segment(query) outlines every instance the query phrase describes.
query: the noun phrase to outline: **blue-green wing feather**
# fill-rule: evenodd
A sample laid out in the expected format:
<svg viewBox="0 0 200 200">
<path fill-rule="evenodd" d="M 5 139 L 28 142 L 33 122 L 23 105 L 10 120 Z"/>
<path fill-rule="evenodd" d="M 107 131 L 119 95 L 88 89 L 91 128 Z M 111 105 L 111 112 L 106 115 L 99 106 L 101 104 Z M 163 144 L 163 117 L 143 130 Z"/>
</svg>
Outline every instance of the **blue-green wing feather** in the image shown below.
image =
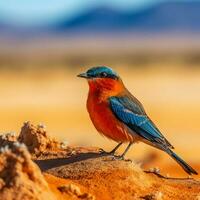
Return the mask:
<svg viewBox="0 0 200 200">
<path fill-rule="evenodd" d="M 143 107 L 142 106 L 139 101 L 131 96 L 123 96 L 119 97 L 111 97 L 109 100 L 109 104 L 110 102 L 111 109 L 117 118 L 125 124 L 131 129 L 145 139 L 156 144 L 162 145 L 170 147 L 172 147 L 172 146 L 164 137 L 155 125 L 146 114 Z"/>
</svg>

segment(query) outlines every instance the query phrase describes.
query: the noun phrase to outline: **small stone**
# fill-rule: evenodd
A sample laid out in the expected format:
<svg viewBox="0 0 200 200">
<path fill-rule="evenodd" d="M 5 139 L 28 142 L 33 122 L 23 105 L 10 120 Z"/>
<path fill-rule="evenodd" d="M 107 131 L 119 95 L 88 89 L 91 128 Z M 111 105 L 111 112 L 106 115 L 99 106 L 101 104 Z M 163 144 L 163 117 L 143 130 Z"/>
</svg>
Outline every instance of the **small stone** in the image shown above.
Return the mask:
<svg viewBox="0 0 200 200">
<path fill-rule="evenodd" d="M 76 151 L 74 149 L 71 153 L 71 155 L 76 155 Z"/>
<path fill-rule="evenodd" d="M 160 169 L 157 167 L 155 167 L 155 173 L 159 174 L 160 173 Z"/>
<path fill-rule="evenodd" d="M 66 149 L 67 148 L 69 143 L 67 142 L 69 141 L 64 141 L 60 143 L 60 147 L 63 149 Z"/>
<path fill-rule="evenodd" d="M 73 184 L 71 184 L 67 185 L 59 186 L 58 188 L 61 192 L 66 193 L 71 193 L 77 196 L 81 195 L 82 194 L 79 187 Z"/>
<path fill-rule="evenodd" d="M 14 142 L 13 146 L 14 145 L 16 147 L 23 148 L 27 149 L 26 145 L 23 143 L 18 142 Z"/>
<path fill-rule="evenodd" d="M 43 123 L 39 123 L 38 126 L 38 128 L 46 129 L 46 127 Z"/>
<path fill-rule="evenodd" d="M 1 153 L 5 153 L 9 152 L 9 146 L 7 145 L 5 146 L 1 148 L 0 147 L 0 151 Z"/>
<path fill-rule="evenodd" d="M 153 167 L 155 168 L 151 168 L 148 170 L 152 173 L 160 174 L 158 173 L 160 173 L 160 169 L 157 167 Z"/>
</svg>

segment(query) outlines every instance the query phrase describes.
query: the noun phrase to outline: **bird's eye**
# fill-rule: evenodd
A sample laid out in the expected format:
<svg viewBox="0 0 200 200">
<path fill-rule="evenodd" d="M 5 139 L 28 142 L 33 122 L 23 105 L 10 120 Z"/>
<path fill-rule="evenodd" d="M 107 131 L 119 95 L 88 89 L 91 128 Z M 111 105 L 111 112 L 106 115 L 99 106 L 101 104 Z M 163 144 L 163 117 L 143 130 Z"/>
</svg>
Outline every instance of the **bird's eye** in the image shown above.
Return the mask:
<svg viewBox="0 0 200 200">
<path fill-rule="evenodd" d="M 101 72 L 100 76 L 101 74 L 101 77 L 107 77 L 107 73 L 105 72 Z"/>
</svg>

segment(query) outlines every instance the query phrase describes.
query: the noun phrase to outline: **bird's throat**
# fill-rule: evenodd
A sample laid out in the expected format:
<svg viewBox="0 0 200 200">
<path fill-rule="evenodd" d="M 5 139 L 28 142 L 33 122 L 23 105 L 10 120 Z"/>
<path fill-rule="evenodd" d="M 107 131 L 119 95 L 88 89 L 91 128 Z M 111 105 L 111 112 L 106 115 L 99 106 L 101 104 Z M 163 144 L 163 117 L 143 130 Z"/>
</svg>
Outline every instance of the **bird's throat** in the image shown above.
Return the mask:
<svg viewBox="0 0 200 200">
<path fill-rule="evenodd" d="M 123 82 L 121 80 L 107 79 L 93 79 L 95 80 L 90 80 L 88 81 L 89 85 L 89 91 L 90 95 L 93 95 L 98 96 L 104 98 L 111 97 L 109 96 L 114 96 L 119 94 L 123 91 L 124 87 Z"/>
</svg>

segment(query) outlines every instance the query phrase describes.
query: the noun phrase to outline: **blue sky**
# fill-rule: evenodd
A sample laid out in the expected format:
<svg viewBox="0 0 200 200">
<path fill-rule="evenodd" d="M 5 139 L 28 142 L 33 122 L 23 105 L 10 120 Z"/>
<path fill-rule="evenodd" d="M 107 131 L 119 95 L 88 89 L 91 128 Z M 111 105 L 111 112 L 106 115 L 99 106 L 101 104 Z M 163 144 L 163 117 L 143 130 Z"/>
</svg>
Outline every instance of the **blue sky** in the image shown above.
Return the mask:
<svg viewBox="0 0 200 200">
<path fill-rule="evenodd" d="M 137 9 L 155 2 L 160 0 L 0 0 L 0 21 L 6 21 L 10 23 L 16 24 L 27 25 L 38 25 L 42 24 L 51 23 L 65 16 L 69 18 L 84 10 L 95 6 L 102 5 L 109 5 L 117 7 L 121 9 Z"/>
<path fill-rule="evenodd" d="M 100 5 L 104 5 L 113 6 L 122 9 L 139 9 L 145 6 L 161 1 L 169 1 L 167 0 L 0 0 L 0 22 L 5 21 L 9 23 L 20 25 L 39 25 L 52 23 L 59 19 L 63 17 L 68 18 L 72 17 L 78 13 L 96 6 Z M 190 0 L 177 0 L 180 1 L 192 1 Z"/>
</svg>

